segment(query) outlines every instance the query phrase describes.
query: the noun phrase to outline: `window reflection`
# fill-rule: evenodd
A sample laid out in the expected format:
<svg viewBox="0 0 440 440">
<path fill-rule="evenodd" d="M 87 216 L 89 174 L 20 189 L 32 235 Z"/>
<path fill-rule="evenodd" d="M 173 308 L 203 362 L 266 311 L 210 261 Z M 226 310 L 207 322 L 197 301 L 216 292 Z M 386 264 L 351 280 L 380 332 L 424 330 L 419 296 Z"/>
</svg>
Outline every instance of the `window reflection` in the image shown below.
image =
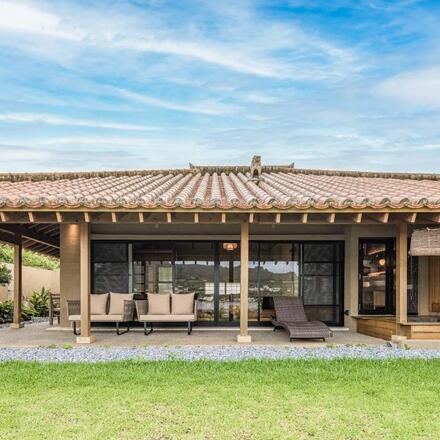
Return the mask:
<svg viewBox="0 0 440 440">
<path fill-rule="evenodd" d="M 131 244 L 132 266 L 131 285 L 134 293 L 159 292 L 194 292 L 198 294 L 198 321 L 238 322 L 240 315 L 240 245 L 226 247 L 219 241 L 136 241 Z M 341 317 L 339 308 L 342 289 L 342 242 L 276 242 L 262 241 L 249 243 L 249 320 L 255 322 L 269 321 L 274 314 L 273 296 L 302 296 L 310 319 L 317 319 L 338 325 Z M 128 266 L 127 243 L 101 243 L 93 253 L 94 283 L 95 291 L 121 290 L 128 291 Z"/>
</svg>

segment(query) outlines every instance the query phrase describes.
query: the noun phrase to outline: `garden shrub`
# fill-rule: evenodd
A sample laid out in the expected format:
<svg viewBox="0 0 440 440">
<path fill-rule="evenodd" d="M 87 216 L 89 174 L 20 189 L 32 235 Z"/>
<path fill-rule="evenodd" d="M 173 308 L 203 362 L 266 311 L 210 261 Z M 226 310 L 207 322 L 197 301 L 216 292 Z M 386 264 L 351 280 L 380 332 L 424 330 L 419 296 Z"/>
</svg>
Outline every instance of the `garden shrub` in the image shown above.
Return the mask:
<svg viewBox="0 0 440 440">
<path fill-rule="evenodd" d="M 9 284 L 11 281 L 12 277 L 11 272 L 4 264 L 0 264 L 0 286 L 4 286 Z"/>
<path fill-rule="evenodd" d="M 32 308 L 34 312 L 34 316 L 40 316 L 38 317 L 48 316 L 49 306 L 49 301 L 50 289 L 46 289 L 44 286 L 40 291 L 33 291 L 31 296 L 28 299 L 29 304 L 31 309 Z"/>
</svg>

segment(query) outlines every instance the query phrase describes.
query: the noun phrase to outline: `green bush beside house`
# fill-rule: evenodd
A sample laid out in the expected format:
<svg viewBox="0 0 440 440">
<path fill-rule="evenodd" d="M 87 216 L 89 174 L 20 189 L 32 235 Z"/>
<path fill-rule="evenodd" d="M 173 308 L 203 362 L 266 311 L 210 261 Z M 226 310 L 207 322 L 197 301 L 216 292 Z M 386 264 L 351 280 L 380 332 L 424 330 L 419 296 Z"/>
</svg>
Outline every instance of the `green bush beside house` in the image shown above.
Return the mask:
<svg viewBox="0 0 440 440">
<path fill-rule="evenodd" d="M 43 317 L 48 316 L 48 306 L 50 290 L 43 287 L 40 291 L 34 291 L 29 298 L 23 298 L 22 309 L 22 320 L 26 321 L 30 320 L 34 317 Z M 0 323 L 11 322 L 13 317 L 13 300 L 8 300 L 6 301 L 0 302 Z"/>
</svg>

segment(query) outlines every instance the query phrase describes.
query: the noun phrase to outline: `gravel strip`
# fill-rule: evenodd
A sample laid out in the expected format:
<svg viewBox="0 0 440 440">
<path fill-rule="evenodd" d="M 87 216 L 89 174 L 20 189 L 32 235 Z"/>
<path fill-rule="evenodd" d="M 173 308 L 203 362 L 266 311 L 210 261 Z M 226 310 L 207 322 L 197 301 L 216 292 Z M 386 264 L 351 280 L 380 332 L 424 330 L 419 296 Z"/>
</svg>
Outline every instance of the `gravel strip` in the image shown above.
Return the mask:
<svg viewBox="0 0 440 440">
<path fill-rule="evenodd" d="M 27 326 L 35 324 L 40 324 L 45 322 L 49 322 L 48 317 L 35 317 L 28 321 L 23 321 L 24 326 Z M 11 323 L 9 322 L 5 323 L 0 323 L 0 329 L 5 329 L 10 327 Z"/>
<path fill-rule="evenodd" d="M 231 361 L 250 359 L 268 359 L 272 360 L 287 359 L 333 359 L 348 358 L 378 360 L 397 359 L 440 359 L 440 350 L 413 349 L 407 350 L 390 346 L 358 347 L 338 346 L 334 348 L 327 347 L 317 348 L 284 347 L 264 346 L 190 346 L 172 347 L 152 346 L 143 348 L 135 347 L 106 347 L 42 348 L 0 348 L 0 362 L 16 360 L 48 362 L 86 362 L 90 363 L 127 360 L 132 359 L 150 361 L 175 360 L 196 361 L 200 360 Z"/>
</svg>

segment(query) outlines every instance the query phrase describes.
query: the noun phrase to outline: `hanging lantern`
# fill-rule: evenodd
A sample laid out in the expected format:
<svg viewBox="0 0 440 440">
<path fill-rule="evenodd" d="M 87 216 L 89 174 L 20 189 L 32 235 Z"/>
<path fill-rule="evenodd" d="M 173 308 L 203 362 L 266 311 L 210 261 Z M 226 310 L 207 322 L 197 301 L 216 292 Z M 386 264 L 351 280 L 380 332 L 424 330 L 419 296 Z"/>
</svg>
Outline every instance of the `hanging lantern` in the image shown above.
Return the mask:
<svg viewBox="0 0 440 440">
<path fill-rule="evenodd" d="M 233 251 L 237 249 L 238 245 L 237 243 L 225 242 L 227 243 L 223 243 L 223 249 L 229 251 Z"/>
</svg>

